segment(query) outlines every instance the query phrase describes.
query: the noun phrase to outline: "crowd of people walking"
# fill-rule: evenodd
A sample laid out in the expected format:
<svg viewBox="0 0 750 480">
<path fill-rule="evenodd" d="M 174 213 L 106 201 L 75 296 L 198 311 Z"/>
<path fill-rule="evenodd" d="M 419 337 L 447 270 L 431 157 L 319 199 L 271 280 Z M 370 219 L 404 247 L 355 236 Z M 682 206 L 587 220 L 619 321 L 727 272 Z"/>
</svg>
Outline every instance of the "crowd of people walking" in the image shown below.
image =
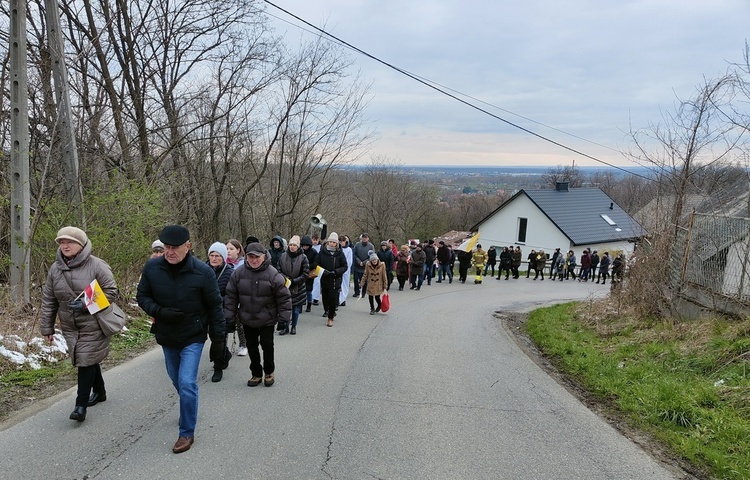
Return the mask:
<svg viewBox="0 0 750 480">
<path fill-rule="evenodd" d="M 332 327 L 352 288 L 354 298 L 368 297 L 370 316 L 386 311 L 390 287 L 396 279 L 399 290 L 419 290 L 434 283 L 454 283 L 454 265 L 458 262 L 458 281 L 465 284 L 472 266 L 475 284 L 481 284 L 485 275 L 501 280 L 519 279 L 524 257 L 521 246 L 491 246 L 486 252 L 479 243 L 472 251 L 456 247 L 443 240 L 412 241 L 398 246 L 394 239 L 382 240 L 377 249 L 365 232 L 354 242 L 344 234 L 316 235 L 293 235 L 288 241 L 281 235 L 274 236 L 267 246 L 251 235 L 242 243 L 235 238 L 210 244 L 205 262 L 194 254 L 188 229 L 180 225 L 165 226 L 151 246 L 151 256 L 143 268 L 136 295 L 139 307 L 152 318 L 151 331 L 162 348 L 167 374 L 179 396 L 180 411 L 178 440 L 173 447 L 174 454 L 186 451 L 193 445 L 198 412 L 198 370 L 205 342 L 210 337 L 209 357 L 213 367 L 212 383 L 220 382 L 233 354 L 250 357 L 248 387 L 275 385 L 274 335 L 297 335 L 301 316 L 321 304 L 327 327 Z M 108 264 L 91 254 L 91 242 L 84 231 L 72 226 L 61 228 L 55 239 L 59 246 L 42 293 L 41 333 L 52 342 L 57 318 L 74 365 L 78 368 L 78 390 L 71 419 L 84 422 L 88 408 L 107 399 L 100 363 L 108 356 L 109 339 L 82 300 L 80 293 L 95 279 L 111 303 L 119 293 Z M 573 250 L 563 253 L 558 247 L 550 257 L 542 250 L 531 250 L 525 258 L 527 265 L 526 278 L 545 280 L 545 270 L 550 280 L 602 283 L 622 281 L 626 258 L 584 249 L 579 262 Z"/>
</svg>

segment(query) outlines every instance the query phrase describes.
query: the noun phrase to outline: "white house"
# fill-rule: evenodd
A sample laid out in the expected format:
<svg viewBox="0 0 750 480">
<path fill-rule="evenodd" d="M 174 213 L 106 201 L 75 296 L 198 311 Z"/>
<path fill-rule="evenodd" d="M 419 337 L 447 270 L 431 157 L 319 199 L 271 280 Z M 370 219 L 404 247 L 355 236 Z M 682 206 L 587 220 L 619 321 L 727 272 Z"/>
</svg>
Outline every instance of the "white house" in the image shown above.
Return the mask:
<svg viewBox="0 0 750 480">
<path fill-rule="evenodd" d="M 479 232 L 479 242 L 485 250 L 491 246 L 501 246 L 521 245 L 525 255 L 531 249 L 543 249 L 550 254 L 558 247 L 564 252 L 572 249 L 578 257 L 586 247 L 601 252 L 617 250 L 631 253 L 637 240 L 646 235 L 646 230 L 599 188 L 584 188 L 568 189 L 568 182 L 558 182 L 555 189 L 535 190 L 521 190 L 470 229 Z"/>
</svg>

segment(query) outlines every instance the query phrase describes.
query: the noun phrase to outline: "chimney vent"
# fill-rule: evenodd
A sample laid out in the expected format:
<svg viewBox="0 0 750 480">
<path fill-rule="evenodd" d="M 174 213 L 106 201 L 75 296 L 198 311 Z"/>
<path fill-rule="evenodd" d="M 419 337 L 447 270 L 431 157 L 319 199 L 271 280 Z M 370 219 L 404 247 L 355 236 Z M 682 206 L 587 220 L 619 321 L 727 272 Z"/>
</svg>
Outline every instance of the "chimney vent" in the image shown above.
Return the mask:
<svg viewBox="0 0 750 480">
<path fill-rule="evenodd" d="M 568 191 L 569 182 L 565 181 L 557 181 L 555 185 L 556 185 L 556 190 L 559 191 Z"/>
</svg>

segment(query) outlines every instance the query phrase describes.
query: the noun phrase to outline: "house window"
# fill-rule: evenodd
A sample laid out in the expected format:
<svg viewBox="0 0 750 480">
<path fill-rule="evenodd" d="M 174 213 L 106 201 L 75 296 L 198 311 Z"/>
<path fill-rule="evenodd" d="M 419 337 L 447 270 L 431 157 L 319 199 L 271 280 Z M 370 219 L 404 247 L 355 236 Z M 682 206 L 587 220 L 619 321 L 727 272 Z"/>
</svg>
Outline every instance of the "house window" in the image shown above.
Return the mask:
<svg viewBox="0 0 750 480">
<path fill-rule="evenodd" d="M 523 218 L 519 217 L 518 220 L 518 226 L 517 243 L 526 243 L 527 222 L 527 218 Z"/>
</svg>

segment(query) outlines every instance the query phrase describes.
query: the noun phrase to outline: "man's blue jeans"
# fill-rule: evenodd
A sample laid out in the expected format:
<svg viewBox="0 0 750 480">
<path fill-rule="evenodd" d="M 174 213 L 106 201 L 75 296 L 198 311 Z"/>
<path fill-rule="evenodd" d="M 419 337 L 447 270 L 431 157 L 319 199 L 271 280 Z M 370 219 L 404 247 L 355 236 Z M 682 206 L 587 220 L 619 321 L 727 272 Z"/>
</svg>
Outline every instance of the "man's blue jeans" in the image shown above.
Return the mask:
<svg viewBox="0 0 750 480">
<path fill-rule="evenodd" d="M 164 354 L 167 373 L 178 393 L 180 402 L 179 437 L 194 437 L 198 411 L 198 393 L 197 376 L 204 343 L 200 342 L 187 345 L 181 349 L 162 346 Z"/>
<path fill-rule="evenodd" d="M 453 275 L 452 269 L 450 265 L 451 264 L 444 263 L 446 264 L 440 264 L 440 277 L 441 275 L 443 280 L 447 277 L 452 283 Z"/>
<path fill-rule="evenodd" d="M 288 327 L 296 327 L 298 323 L 298 321 L 301 311 L 302 306 L 300 305 L 293 305 L 292 308 L 291 325 Z"/>
</svg>

